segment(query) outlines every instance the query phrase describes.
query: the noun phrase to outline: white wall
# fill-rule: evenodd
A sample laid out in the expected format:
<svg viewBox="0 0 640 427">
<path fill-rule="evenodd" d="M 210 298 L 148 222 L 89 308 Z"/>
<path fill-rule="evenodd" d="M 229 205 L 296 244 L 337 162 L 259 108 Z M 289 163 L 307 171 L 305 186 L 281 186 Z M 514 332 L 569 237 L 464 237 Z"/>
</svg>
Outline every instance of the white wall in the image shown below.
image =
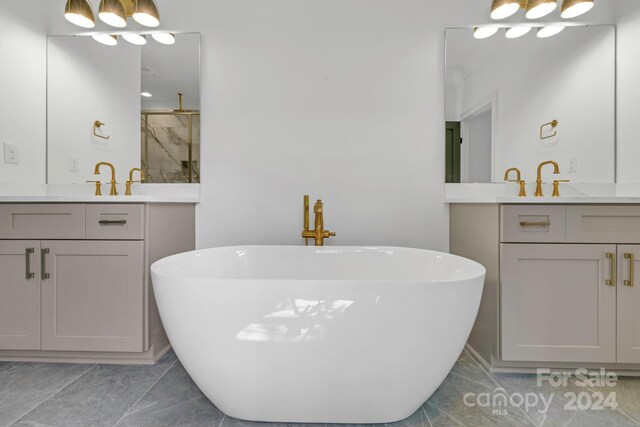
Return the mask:
<svg viewBox="0 0 640 427">
<path fill-rule="evenodd" d="M 141 62 L 140 47 L 125 43 L 112 47 L 99 44 L 89 37 L 50 37 L 48 47 L 48 154 L 49 158 L 48 183 L 83 183 L 87 180 L 95 180 L 94 165 L 102 160 L 113 163 L 118 174 L 117 181 L 124 182 L 131 167 L 140 167 L 141 150 L 140 145 L 140 76 Z M 93 125 L 96 119 L 106 124 L 97 133 L 110 138 L 106 140 L 93 135 Z M 79 167 L 77 172 L 70 172 L 70 156 L 78 156 Z M 111 178 L 106 169 L 100 179 L 106 181 Z"/>
<path fill-rule="evenodd" d="M 492 181 L 492 175 L 491 171 L 492 163 L 492 110 L 490 109 L 462 121 L 461 125 L 463 129 L 463 150 L 464 154 L 461 159 L 461 177 L 465 177 L 461 182 L 474 183 L 486 183 Z"/>
<path fill-rule="evenodd" d="M 640 55 L 638 49 L 638 41 L 640 41 L 640 3 L 636 0 L 617 0 L 616 7 L 618 25 L 617 40 L 618 46 L 617 59 L 618 63 L 617 72 L 618 95 L 617 100 L 617 108 L 618 182 L 640 182 L 640 145 L 638 141 L 640 137 Z"/>
<path fill-rule="evenodd" d="M 489 102 L 496 94 L 498 126 L 494 176 L 500 180 L 505 169 L 516 166 L 520 168 L 526 181 L 535 180 L 537 164 L 551 158 L 559 162 L 562 176 L 575 182 L 613 182 L 615 165 L 615 30 L 612 26 L 572 27 L 549 39 L 540 39 L 531 34 L 506 43 L 468 77 L 463 82 L 463 99 L 460 110 L 463 114 Z M 541 141 L 539 135 L 541 125 L 555 119 L 559 121 L 557 137 Z M 568 173 L 569 158 L 574 156 L 578 158 L 578 172 Z M 551 179 L 552 168 L 544 171 L 544 179 Z M 452 30 L 469 32 L 469 43 L 475 43 L 470 30 Z"/>
<path fill-rule="evenodd" d="M 45 155 L 46 145 L 46 38 L 49 16 L 50 2 L 39 0 L 22 0 L 20 1 L 3 1 L 0 5 L 0 94 L 2 101 L 0 105 L 0 182 L 27 183 L 45 183 L 46 161 Z M 3 147 L 4 142 L 19 145 L 20 165 L 4 164 Z"/>
</svg>

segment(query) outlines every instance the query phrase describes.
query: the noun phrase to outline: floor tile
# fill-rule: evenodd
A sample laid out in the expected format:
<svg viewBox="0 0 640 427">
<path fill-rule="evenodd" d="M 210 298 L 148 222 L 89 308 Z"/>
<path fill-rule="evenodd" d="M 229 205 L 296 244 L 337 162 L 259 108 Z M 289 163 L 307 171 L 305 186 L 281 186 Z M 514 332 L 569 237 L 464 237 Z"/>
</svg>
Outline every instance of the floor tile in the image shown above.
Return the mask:
<svg viewBox="0 0 640 427">
<path fill-rule="evenodd" d="M 57 393 L 41 405 L 20 419 L 16 426 L 61 426 L 70 427 L 75 426 L 112 427 L 135 403 L 170 367 L 177 359 L 173 352 L 168 352 L 156 365 L 98 365 L 74 382 Z"/>
<path fill-rule="evenodd" d="M 9 425 L 40 404 L 62 388 L 69 384 L 88 371 L 94 365 L 72 364 L 28 363 L 21 363 L 11 369 L 0 374 L 0 426 Z"/>
<path fill-rule="evenodd" d="M 0 374 L 18 365 L 18 363 L 14 362 L 0 362 Z"/>
<path fill-rule="evenodd" d="M 200 427 L 198 426 L 218 427 L 225 417 L 200 391 L 179 362 L 176 362 L 172 367 L 116 425 L 120 427 L 125 426 L 173 427 L 179 426 Z"/>
<path fill-rule="evenodd" d="M 463 352 L 458 361 L 443 383 L 423 406 L 426 413 L 433 427 L 448 426 L 467 426 L 471 427 L 486 426 L 524 426 L 531 427 L 535 425 L 516 405 L 510 405 L 499 407 L 484 404 L 483 396 L 489 397 L 502 393 L 493 381 L 467 353 Z"/>
</svg>

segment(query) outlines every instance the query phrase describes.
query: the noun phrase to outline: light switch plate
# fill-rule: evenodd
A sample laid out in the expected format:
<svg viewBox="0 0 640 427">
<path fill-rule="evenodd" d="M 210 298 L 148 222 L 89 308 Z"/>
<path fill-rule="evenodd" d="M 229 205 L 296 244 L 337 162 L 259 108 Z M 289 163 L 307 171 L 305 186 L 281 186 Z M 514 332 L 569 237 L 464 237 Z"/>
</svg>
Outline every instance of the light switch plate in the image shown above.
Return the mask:
<svg viewBox="0 0 640 427">
<path fill-rule="evenodd" d="M 4 143 L 4 160 L 6 164 L 19 164 L 19 149 L 18 145 L 14 144 Z"/>
<path fill-rule="evenodd" d="M 576 173 L 578 170 L 578 160 L 577 156 L 572 156 L 568 158 L 568 172 L 571 173 Z"/>
<path fill-rule="evenodd" d="M 77 156 L 69 156 L 69 172 L 78 172 L 79 170 L 79 157 Z"/>
</svg>

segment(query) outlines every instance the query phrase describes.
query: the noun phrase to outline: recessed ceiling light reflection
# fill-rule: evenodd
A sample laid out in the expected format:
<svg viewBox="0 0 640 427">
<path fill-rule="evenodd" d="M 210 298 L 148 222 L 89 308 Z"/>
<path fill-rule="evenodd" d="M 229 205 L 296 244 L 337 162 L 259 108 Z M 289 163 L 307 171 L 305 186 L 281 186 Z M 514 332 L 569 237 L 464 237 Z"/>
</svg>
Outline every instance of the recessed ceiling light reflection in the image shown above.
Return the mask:
<svg viewBox="0 0 640 427">
<path fill-rule="evenodd" d="M 153 96 L 151 93 L 147 92 L 142 92 L 141 95 L 143 97 L 149 98 Z"/>
<path fill-rule="evenodd" d="M 92 35 L 92 38 L 98 42 L 105 45 L 110 46 L 114 46 L 118 44 L 117 37 L 117 36 L 106 34 L 94 34 L 96 35 Z"/>
<path fill-rule="evenodd" d="M 152 34 L 152 36 L 156 41 L 162 44 L 169 45 L 171 45 L 175 43 L 176 39 L 175 40 L 175 35 L 171 33 L 156 33 Z"/>
<path fill-rule="evenodd" d="M 550 25 L 552 26 L 547 26 L 539 28 L 537 31 L 537 37 L 540 38 L 547 38 L 556 35 L 565 29 L 565 27 L 563 26 L 558 26 Z"/>
<path fill-rule="evenodd" d="M 135 33 L 126 33 L 121 36 L 128 42 L 135 45 L 143 45 L 147 44 L 147 40 L 145 36 Z"/>
<path fill-rule="evenodd" d="M 498 27 L 475 27 L 474 30 L 474 38 L 479 39 L 485 39 L 492 36 L 498 31 Z"/>
<path fill-rule="evenodd" d="M 507 38 L 512 39 L 518 38 L 523 36 L 530 32 L 532 28 L 533 27 L 523 26 L 516 26 L 508 29 L 505 34 Z"/>
</svg>

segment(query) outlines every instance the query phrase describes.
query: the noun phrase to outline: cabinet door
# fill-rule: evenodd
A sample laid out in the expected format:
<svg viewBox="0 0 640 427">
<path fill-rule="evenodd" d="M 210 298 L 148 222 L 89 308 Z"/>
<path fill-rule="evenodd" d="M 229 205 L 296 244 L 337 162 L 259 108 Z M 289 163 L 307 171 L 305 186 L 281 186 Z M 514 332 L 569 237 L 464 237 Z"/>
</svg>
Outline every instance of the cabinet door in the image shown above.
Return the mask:
<svg viewBox="0 0 640 427">
<path fill-rule="evenodd" d="M 143 242 L 107 241 L 41 241 L 42 249 L 45 253 L 43 265 L 42 298 L 42 350 L 140 352 L 143 345 Z"/>
<path fill-rule="evenodd" d="M 640 246 L 618 246 L 618 261 L 619 265 L 618 286 L 617 294 L 618 298 L 617 320 L 618 332 L 618 352 L 617 361 L 620 363 L 640 363 Z"/>
<path fill-rule="evenodd" d="M 7 350 L 40 350 L 40 284 L 39 257 L 40 241 L 10 241 L 2 240 L 0 246 L 0 349 Z"/>
<path fill-rule="evenodd" d="M 615 277 L 612 286 L 606 284 L 615 274 L 616 245 L 526 244 L 502 244 L 501 249 L 501 293 L 502 359 L 513 361 L 586 362 L 616 362 L 616 296 Z"/>
</svg>

